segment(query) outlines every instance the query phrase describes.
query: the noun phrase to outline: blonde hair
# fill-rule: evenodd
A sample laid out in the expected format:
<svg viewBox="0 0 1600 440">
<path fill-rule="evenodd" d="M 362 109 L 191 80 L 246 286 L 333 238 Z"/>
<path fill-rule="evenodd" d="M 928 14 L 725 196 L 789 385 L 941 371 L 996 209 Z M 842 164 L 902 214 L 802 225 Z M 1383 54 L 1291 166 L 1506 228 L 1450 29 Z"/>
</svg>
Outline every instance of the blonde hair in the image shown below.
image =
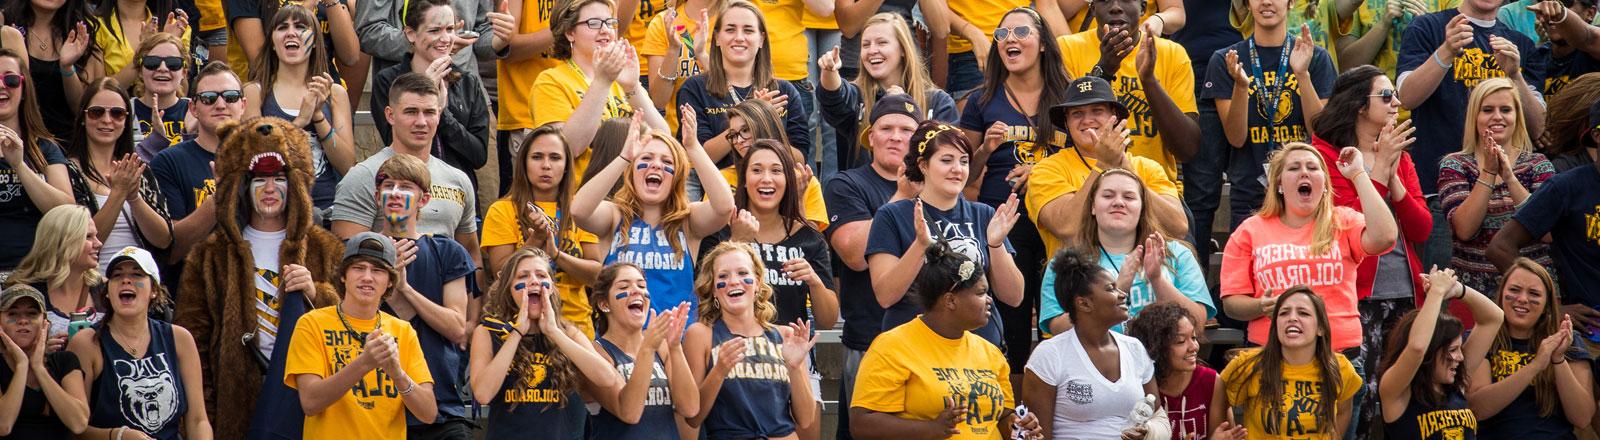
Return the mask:
<svg viewBox="0 0 1600 440">
<path fill-rule="evenodd" d="M 931 79 L 909 26 L 898 13 L 884 12 L 871 16 L 862 28 L 864 30 L 873 26 L 883 24 L 891 26 L 893 37 L 901 49 L 902 57 L 900 81 L 901 87 L 917 106 L 924 111 L 928 111 L 930 104 L 927 99 L 928 92 L 933 89 Z M 884 90 L 879 81 L 875 80 L 863 71 L 857 77 L 856 84 L 860 90 L 863 107 L 861 127 L 871 127 L 868 119 L 877 99 L 878 93 Z"/>
<path fill-rule="evenodd" d="M 667 190 L 667 197 L 658 226 L 670 237 L 675 237 L 686 228 L 690 213 L 689 202 L 685 189 L 690 160 L 683 146 L 668 133 L 652 130 L 645 141 L 639 146 L 640 150 L 654 140 L 665 143 L 672 155 L 675 169 L 670 186 Z M 623 173 L 622 186 L 612 195 L 612 200 L 621 215 L 621 224 L 626 225 L 638 218 L 643 210 L 640 201 L 634 191 L 634 172 Z M 680 258 L 686 250 L 678 240 L 669 240 L 675 256 Z M 620 227 L 613 243 L 627 243 L 628 227 Z"/>
<path fill-rule="evenodd" d="M 1263 204 L 1257 215 L 1264 218 L 1279 218 L 1287 211 L 1279 182 L 1286 166 L 1287 156 L 1294 152 L 1304 152 L 1313 156 L 1326 175 L 1328 167 L 1319 151 L 1310 145 L 1302 142 L 1292 142 L 1285 145 L 1269 157 L 1266 192 Z M 1320 254 L 1330 250 L 1333 241 L 1335 229 L 1333 212 L 1335 208 L 1332 199 L 1331 179 L 1325 178 L 1323 184 L 1323 192 L 1313 213 L 1312 220 L 1314 228 L 1311 250 L 1313 254 Z"/>
<path fill-rule="evenodd" d="M 409 181 L 418 186 L 425 193 L 431 192 L 431 175 L 428 171 L 427 166 L 420 159 L 404 154 L 397 154 L 385 160 L 377 170 L 378 175 L 387 180 Z"/>
<path fill-rule="evenodd" d="M 8 281 L 8 285 L 44 282 L 49 286 L 63 285 L 68 282 L 72 261 L 78 257 L 83 247 L 92 217 L 88 209 L 82 205 L 64 204 L 51 209 L 42 217 L 36 231 L 32 249 L 22 260 Z M 95 267 L 83 272 L 81 281 L 88 287 L 100 285 L 106 280 Z"/>
<path fill-rule="evenodd" d="M 157 47 L 163 44 L 171 44 L 176 48 L 178 55 L 183 61 L 183 68 L 185 72 L 191 65 L 189 49 L 177 36 L 164 32 L 157 32 L 144 36 L 135 54 L 133 66 L 140 72 L 145 72 L 141 60 Z M 141 76 L 136 76 L 134 82 L 134 89 L 137 95 L 147 95 Z M 184 96 L 187 86 L 178 86 L 176 92 L 179 97 Z"/>
<path fill-rule="evenodd" d="M 1504 145 L 1511 160 L 1515 162 L 1520 153 L 1533 151 L 1530 135 L 1522 112 L 1524 105 L 1514 83 L 1507 78 L 1491 78 L 1481 82 L 1471 92 L 1467 106 L 1467 113 L 1464 119 L 1461 152 L 1468 155 L 1475 154 L 1480 142 L 1482 128 L 1478 126 L 1476 115 L 1486 99 L 1492 94 L 1508 90 L 1512 99 L 1512 106 L 1516 115 L 1512 128 L 1511 139 Z"/>
<path fill-rule="evenodd" d="M 742 253 L 750 258 L 752 275 L 757 280 L 754 295 L 753 313 L 758 322 L 766 329 L 774 328 L 771 322 L 776 315 L 776 309 L 772 302 L 773 290 L 765 278 L 766 269 L 753 246 L 748 243 L 730 241 L 721 243 L 701 257 L 700 266 L 696 272 L 695 291 L 699 301 L 699 319 L 701 323 L 711 324 L 723 318 L 722 311 L 715 297 L 715 261 L 722 256 L 731 253 Z"/>
</svg>

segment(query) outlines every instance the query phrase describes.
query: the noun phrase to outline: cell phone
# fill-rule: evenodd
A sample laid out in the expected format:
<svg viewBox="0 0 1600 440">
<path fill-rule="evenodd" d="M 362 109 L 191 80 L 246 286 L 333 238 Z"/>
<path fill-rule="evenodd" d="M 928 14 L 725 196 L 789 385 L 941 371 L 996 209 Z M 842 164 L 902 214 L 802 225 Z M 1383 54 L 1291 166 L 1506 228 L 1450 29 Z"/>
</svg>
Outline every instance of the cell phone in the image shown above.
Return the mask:
<svg viewBox="0 0 1600 440">
<path fill-rule="evenodd" d="M 70 321 L 68 325 L 68 334 L 69 340 L 81 329 L 89 328 L 93 325 L 88 319 L 89 315 L 87 313 L 79 312 L 75 312 L 70 315 Z"/>
<path fill-rule="evenodd" d="M 478 32 L 470 30 L 464 29 L 457 33 L 458 36 L 465 39 L 470 39 L 477 38 L 481 35 Z"/>
</svg>

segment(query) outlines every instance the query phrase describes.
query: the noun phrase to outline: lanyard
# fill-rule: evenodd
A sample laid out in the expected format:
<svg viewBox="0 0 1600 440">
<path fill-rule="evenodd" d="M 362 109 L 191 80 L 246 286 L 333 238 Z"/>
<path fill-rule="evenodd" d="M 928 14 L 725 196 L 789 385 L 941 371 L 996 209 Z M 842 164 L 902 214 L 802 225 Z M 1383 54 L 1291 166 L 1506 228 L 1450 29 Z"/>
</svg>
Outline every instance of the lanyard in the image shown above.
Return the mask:
<svg viewBox="0 0 1600 440">
<path fill-rule="evenodd" d="M 1261 67 L 1261 60 L 1257 50 L 1254 36 L 1247 40 L 1252 62 L 1252 75 L 1256 83 L 1260 84 L 1256 98 L 1259 113 L 1267 120 L 1267 142 L 1269 149 L 1277 143 L 1273 140 L 1281 92 L 1287 82 L 1285 77 L 1289 63 L 1289 56 L 1293 48 L 1293 39 L 1286 35 L 1275 77 L 1276 83 L 1268 89 Z"/>
</svg>

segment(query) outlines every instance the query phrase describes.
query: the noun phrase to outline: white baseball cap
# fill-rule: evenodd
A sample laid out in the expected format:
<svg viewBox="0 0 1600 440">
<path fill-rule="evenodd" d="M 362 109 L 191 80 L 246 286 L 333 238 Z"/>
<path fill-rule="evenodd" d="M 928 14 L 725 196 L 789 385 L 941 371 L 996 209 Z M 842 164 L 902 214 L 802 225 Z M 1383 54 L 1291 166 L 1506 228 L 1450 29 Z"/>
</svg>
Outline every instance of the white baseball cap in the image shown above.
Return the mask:
<svg viewBox="0 0 1600 440">
<path fill-rule="evenodd" d="M 131 260 L 135 262 L 139 268 L 152 278 L 155 283 L 161 283 L 160 272 L 153 256 L 150 252 L 135 246 L 128 246 L 117 252 L 111 259 L 107 265 L 108 272 L 116 266 L 121 260 Z"/>
</svg>

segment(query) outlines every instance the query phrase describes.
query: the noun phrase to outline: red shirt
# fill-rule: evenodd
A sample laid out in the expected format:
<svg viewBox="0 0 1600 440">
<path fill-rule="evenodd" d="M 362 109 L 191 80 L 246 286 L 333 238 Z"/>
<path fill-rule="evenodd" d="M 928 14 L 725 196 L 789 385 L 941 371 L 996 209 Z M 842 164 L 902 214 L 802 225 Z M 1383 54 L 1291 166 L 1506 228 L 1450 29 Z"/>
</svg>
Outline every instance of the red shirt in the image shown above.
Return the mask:
<svg viewBox="0 0 1600 440">
<path fill-rule="evenodd" d="M 1160 395 L 1172 426 L 1172 440 L 1185 440 L 1180 436 L 1186 433 L 1194 434 L 1193 440 L 1205 440 L 1209 437 L 1208 422 L 1209 404 L 1213 394 L 1218 372 L 1203 365 L 1197 365 L 1188 387 L 1178 396 Z"/>
<path fill-rule="evenodd" d="M 1414 250 L 1429 238 L 1433 227 L 1433 217 L 1424 200 L 1415 166 L 1409 153 L 1402 153 L 1395 171 L 1405 187 L 1407 196 L 1399 202 L 1389 200 L 1389 187 L 1379 180 L 1383 176 L 1373 176 L 1373 183 L 1379 194 L 1388 202 L 1404 240 L 1396 245 L 1404 245 L 1412 276 L 1414 293 L 1419 305 L 1424 296 L 1421 277 L 1422 267 L 1420 255 Z M 1351 182 L 1339 173 L 1330 171 L 1329 176 L 1333 191 L 1333 200 L 1336 206 L 1348 207 L 1357 211 L 1362 210 L 1358 194 Z M 1371 293 L 1379 258 L 1368 258 L 1359 266 L 1357 280 L 1358 298 L 1366 299 Z M 1339 149 L 1319 138 L 1313 137 L 1312 144 L 1320 152 L 1331 170 L 1338 161 Z M 1464 319 L 1470 324 L 1470 313 L 1466 313 Z M 1452 304 L 1457 307 L 1465 308 L 1460 304 Z"/>
</svg>

